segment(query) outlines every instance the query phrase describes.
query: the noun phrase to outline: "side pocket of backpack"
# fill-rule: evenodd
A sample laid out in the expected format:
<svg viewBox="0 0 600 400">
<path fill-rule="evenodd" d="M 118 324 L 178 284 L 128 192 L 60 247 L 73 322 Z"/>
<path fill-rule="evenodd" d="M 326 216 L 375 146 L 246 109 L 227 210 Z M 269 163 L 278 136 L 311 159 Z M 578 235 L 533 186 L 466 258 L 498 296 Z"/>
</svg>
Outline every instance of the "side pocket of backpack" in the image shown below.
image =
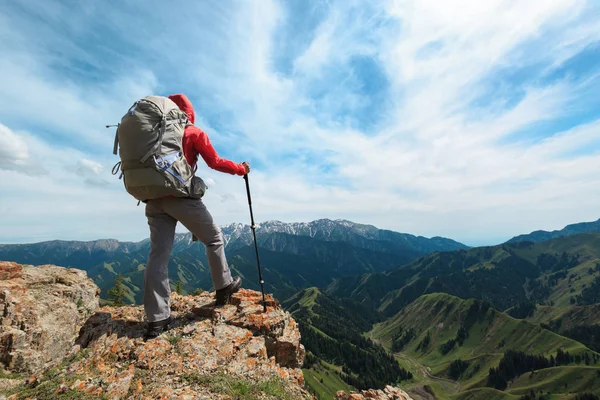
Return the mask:
<svg viewBox="0 0 600 400">
<path fill-rule="evenodd" d="M 193 174 L 185 158 L 181 152 L 176 152 L 159 157 L 155 157 L 155 161 L 156 169 L 164 175 L 166 182 L 174 191 L 173 195 L 180 196 L 189 196 L 189 189 Z"/>
<path fill-rule="evenodd" d="M 190 197 L 195 198 L 202 198 L 208 188 L 204 181 L 201 178 L 194 175 L 191 180 L 190 191 Z"/>
</svg>

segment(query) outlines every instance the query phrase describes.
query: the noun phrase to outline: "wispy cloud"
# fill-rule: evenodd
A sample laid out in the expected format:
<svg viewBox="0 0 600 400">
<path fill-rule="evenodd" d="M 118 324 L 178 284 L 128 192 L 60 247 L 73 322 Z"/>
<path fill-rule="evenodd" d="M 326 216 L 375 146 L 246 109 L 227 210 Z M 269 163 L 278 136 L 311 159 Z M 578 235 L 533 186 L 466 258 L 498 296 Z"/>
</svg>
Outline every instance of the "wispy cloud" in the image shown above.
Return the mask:
<svg viewBox="0 0 600 400">
<path fill-rule="evenodd" d="M 427 236 L 444 235 L 471 243 L 491 243 L 533 229 L 555 229 L 575 221 L 597 219 L 596 205 L 600 197 L 597 174 L 600 148 L 600 6 L 592 0 L 531 1 L 527 2 L 460 0 L 441 2 L 432 0 L 271 2 L 181 2 L 134 9 L 126 3 L 94 2 L 68 6 L 58 1 L 7 2 L 0 5 L 0 98 L 9 99 L 0 109 L 0 177 L 2 185 L 0 222 L 10 228 L 0 236 L 0 242 L 37 240 L 43 238 L 90 238 L 106 236 L 137 240 L 147 234 L 143 213 L 125 194 L 121 182 L 108 174 L 116 159 L 110 154 L 113 133 L 103 125 L 116 122 L 134 100 L 149 93 L 186 92 L 197 107 L 198 124 L 206 130 L 222 156 L 253 163 L 251 178 L 256 217 L 260 219 L 307 220 L 320 217 L 345 218 Z M 243 180 L 201 168 L 200 175 L 212 184 L 205 199 L 218 222 L 246 221 L 247 213 Z M 33 170 L 46 171 L 46 175 L 32 176 Z"/>
<path fill-rule="evenodd" d="M 34 174 L 42 172 L 34 167 L 35 165 L 31 158 L 27 143 L 18 135 L 13 132 L 5 126 L 0 123 L 0 170 L 10 170 L 19 171 L 25 174 Z"/>
</svg>

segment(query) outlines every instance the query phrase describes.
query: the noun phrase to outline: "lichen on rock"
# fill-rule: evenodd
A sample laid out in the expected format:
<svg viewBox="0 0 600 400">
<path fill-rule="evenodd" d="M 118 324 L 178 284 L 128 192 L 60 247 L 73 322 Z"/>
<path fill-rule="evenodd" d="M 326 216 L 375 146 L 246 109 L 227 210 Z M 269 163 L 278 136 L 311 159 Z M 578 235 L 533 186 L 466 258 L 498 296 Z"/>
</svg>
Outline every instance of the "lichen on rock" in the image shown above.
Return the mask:
<svg viewBox="0 0 600 400">
<path fill-rule="evenodd" d="M 0 262 L 0 364 L 5 370 L 16 373 L 35 373 L 59 363 L 71 350 L 80 328 L 91 314 L 98 308 L 99 289 L 84 271 L 47 265 L 37 267 L 17 264 L 13 262 Z"/>
<path fill-rule="evenodd" d="M 373 390 L 375 389 L 361 391 L 360 393 L 354 392 L 347 394 L 343 391 L 338 391 L 335 400 L 406 400 L 412 400 L 410 396 L 405 392 L 398 388 L 387 385 L 384 390 Z"/>
<path fill-rule="evenodd" d="M 142 306 L 102 307 L 85 322 L 75 343 L 75 356 L 53 373 L 50 381 L 44 374 L 30 391 L 35 394 L 40 387 L 49 392 L 63 393 L 70 392 L 92 397 L 118 399 L 233 399 L 244 393 L 261 393 L 257 398 L 308 399 L 313 398 L 303 388 L 304 382 L 301 368 L 305 352 L 296 323 L 272 296 L 267 296 L 267 313 L 263 312 L 261 293 L 242 289 L 232 297 L 231 304 L 216 309 L 213 294 L 205 292 L 197 296 L 182 296 L 172 293 L 171 305 L 174 322 L 172 328 L 155 339 L 144 340 L 145 324 Z"/>
<path fill-rule="evenodd" d="M 16 400 L 27 399 L 156 399 L 161 400 L 224 399 L 314 399 L 305 389 L 301 367 L 305 354 L 296 322 L 271 295 L 266 295 L 266 313 L 264 311 L 260 292 L 244 289 L 233 295 L 229 305 L 215 308 L 214 293 L 204 292 L 196 296 L 171 295 L 171 308 L 174 321 L 170 329 L 158 337 L 145 341 L 144 336 L 146 325 L 142 306 L 107 307 L 98 308 L 99 289 L 83 271 L 47 265 L 36 267 L 0 261 L 0 366 L 5 367 L 0 379 L 0 399 Z M 382 390 L 371 390 L 348 394 L 339 391 L 336 399 L 410 400 L 407 394 L 399 389 L 389 386 Z"/>
</svg>

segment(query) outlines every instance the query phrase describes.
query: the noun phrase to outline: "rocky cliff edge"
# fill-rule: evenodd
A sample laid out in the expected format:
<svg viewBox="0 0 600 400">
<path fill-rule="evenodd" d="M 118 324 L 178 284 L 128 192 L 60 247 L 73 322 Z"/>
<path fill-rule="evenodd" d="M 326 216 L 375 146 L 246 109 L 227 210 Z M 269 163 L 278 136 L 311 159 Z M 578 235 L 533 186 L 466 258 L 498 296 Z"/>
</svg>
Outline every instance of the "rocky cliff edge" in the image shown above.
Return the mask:
<svg viewBox="0 0 600 400">
<path fill-rule="evenodd" d="M 263 312 L 260 293 L 243 289 L 232 297 L 231 304 L 218 308 L 214 307 L 214 295 L 206 292 L 196 296 L 172 295 L 171 304 L 174 321 L 172 329 L 155 339 L 144 341 L 145 324 L 142 306 L 98 307 L 98 289 L 83 271 L 52 266 L 33 267 L 0 261 L 0 363 L 4 368 L 0 376 L 0 392 L 10 399 L 99 398 L 114 399 L 229 399 L 244 396 L 248 398 L 298 399 L 311 397 L 303 388 L 304 381 L 300 367 L 305 356 L 297 324 L 272 296 L 267 296 L 267 313 Z"/>
<path fill-rule="evenodd" d="M 142 306 L 98 307 L 99 289 L 83 271 L 47 265 L 36 267 L 0 261 L 0 398 L 9 400 L 34 399 L 157 399 L 161 400 L 224 399 L 314 399 L 305 389 L 301 367 L 305 353 L 297 324 L 272 296 L 266 296 L 267 312 L 263 311 L 261 293 L 243 289 L 234 295 L 230 303 L 223 307 L 214 307 L 214 294 L 206 292 L 196 296 L 171 295 L 171 305 L 174 322 L 171 329 L 155 339 L 144 341 L 145 325 Z M 384 390 L 347 394 L 339 391 L 336 399 L 395 399 L 410 400 L 407 394 L 396 388 L 388 387 Z"/>
</svg>

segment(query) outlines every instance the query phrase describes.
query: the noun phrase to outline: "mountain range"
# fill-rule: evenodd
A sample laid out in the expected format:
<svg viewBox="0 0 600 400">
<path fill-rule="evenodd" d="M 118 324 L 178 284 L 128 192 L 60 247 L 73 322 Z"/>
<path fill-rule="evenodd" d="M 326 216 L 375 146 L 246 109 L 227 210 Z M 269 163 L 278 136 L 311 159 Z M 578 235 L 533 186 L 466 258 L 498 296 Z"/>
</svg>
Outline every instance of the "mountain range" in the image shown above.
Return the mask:
<svg viewBox="0 0 600 400">
<path fill-rule="evenodd" d="M 307 223 L 286 223 L 271 221 L 260 224 L 257 229 L 257 237 L 267 290 L 281 297 L 287 297 L 302 288 L 314 286 L 324 287 L 335 278 L 342 276 L 384 271 L 436 251 L 449 251 L 468 247 L 450 239 L 435 237 L 431 239 L 379 229 L 369 225 L 357 224 L 349 221 L 324 219 Z M 86 270 L 101 289 L 104 297 L 116 279 L 117 273 L 123 275 L 130 302 L 140 302 L 144 270 L 150 243 L 148 239 L 134 243 L 109 239 L 86 242 L 72 241 L 52 241 L 32 244 L 0 245 L 0 259 L 36 265 L 49 263 Z M 169 266 L 169 275 L 173 285 L 179 280 L 187 293 L 197 288 L 210 289 L 211 283 L 206 256 L 202 244 L 192 241 L 191 234 L 176 234 Z M 259 289 L 256 263 L 250 226 L 241 224 L 231 224 L 222 228 L 230 268 L 243 277 L 245 287 Z"/>
<path fill-rule="evenodd" d="M 384 230 L 343 220 L 324 220 L 305 223 L 265 222 L 256 229 L 266 290 L 275 294 L 298 322 L 307 354 L 303 371 L 308 386 L 318 399 L 330 399 L 338 389 L 350 390 L 396 384 L 406 388 L 414 399 L 496 400 L 600 400 L 600 235 L 597 222 L 570 225 L 561 231 L 549 232 L 538 231 L 516 237 L 501 245 L 472 248 L 449 239 L 435 237 L 430 239 Z M 32 264 L 50 263 L 83 269 L 98 283 L 104 296 L 119 273 L 124 277 L 130 302 L 139 302 L 146 258 L 149 251 L 149 240 L 134 243 L 111 240 L 87 242 L 58 241 L 21 245 L 0 245 L 0 259 Z M 191 234 L 177 234 L 169 267 L 172 284 L 180 280 L 183 291 L 190 292 L 197 288 L 209 289 L 211 285 L 203 246 L 191 240 Z M 256 262 L 250 226 L 241 224 L 222 226 L 230 268 L 243 277 L 245 287 L 259 289 Z"/>
<path fill-rule="evenodd" d="M 368 334 L 396 354 L 400 364 L 418 366 L 417 371 L 421 371 L 421 378 L 433 385 L 438 398 L 483 399 L 511 399 L 516 396 L 548 391 L 548 380 L 558 382 L 562 388 L 556 392 L 578 393 L 595 389 L 600 369 L 590 365 L 597 365 L 600 360 L 600 355 L 579 342 L 560 335 L 530 321 L 516 319 L 491 307 L 489 303 L 472 299 L 466 300 L 443 293 L 436 293 L 421 296 L 385 322 L 376 325 Z M 504 386 L 500 392 L 491 377 L 495 368 L 508 360 L 517 367 L 528 355 L 543 356 L 548 358 L 547 366 L 541 362 L 535 374 L 531 373 L 531 368 L 525 368 L 527 374 L 514 376 L 509 387 Z M 404 385 L 409 390 L 418 383 Z M 567 371 L 571 378 L 564 378 Z M 551 362 L 550 357 L 560 360 Z M 578 375 L 578 379 L 572 379 L 573 375 Z"/>
<path fill-rule="evenodd" d="M 491 399 L 519 399 L 533 391 L 554 393 L 553 399 L 571 399 L 573 393 L 593 393 L 600 396 L 600 301 L 600 233 L 586 233 L 562 237 L 539 243 L 529 241 L 431 254 L 391 270 L 352 277 L 338 278 L 324 290 L 328 296 L 371 309 L 382 320 L 369 331 L 362 332 L 395 354 L 400 364 L 415 376 L 412 383 L 402 385 L 414 398 Z M 521 376 L 532 369 L 544 371 L 527 378 Z M 504 366 L 520 366 L 509 373 L 503 370 Z"/>
<path fill-rule="evenodd" d="M 600 232 L 600 219 L 596 221 L 579 223 L 568 225 L 564 228 L 560 230 L 549 231 L 539 230 L 526 234 L 515 236 L 506 243 L 523 242 L 523 241 L 540 242 L 557 238 L 571 236 L 576 234 L 585 233 Z"/>
<path fill-rule="evenodd" d="M 440 252 L 425 256 L 405 265 L 383 272 L 338 278 L 326 289 L 328 294 L 341 297 L 350 297 L 355 301 L 370 305 L 387 315 L 391 316 L 423 294 L 442 292 L 465 298 L 474 298 L 487 301 L 500 310 L 506 310 L 528 300 L 537 303 L 553 302 L 567 305 L 582 292 L 571 285 L 566 293 L 563 283 L 568 275 L 579 283 L 590 282 L 594 275 L 588 274 L 588 269 L 596 269 L 596 260 L 600 259 L 600 233 L 587 233 L 538 243 L 530 242 L 520 242 L 448 252 Z"/>
</svg>

